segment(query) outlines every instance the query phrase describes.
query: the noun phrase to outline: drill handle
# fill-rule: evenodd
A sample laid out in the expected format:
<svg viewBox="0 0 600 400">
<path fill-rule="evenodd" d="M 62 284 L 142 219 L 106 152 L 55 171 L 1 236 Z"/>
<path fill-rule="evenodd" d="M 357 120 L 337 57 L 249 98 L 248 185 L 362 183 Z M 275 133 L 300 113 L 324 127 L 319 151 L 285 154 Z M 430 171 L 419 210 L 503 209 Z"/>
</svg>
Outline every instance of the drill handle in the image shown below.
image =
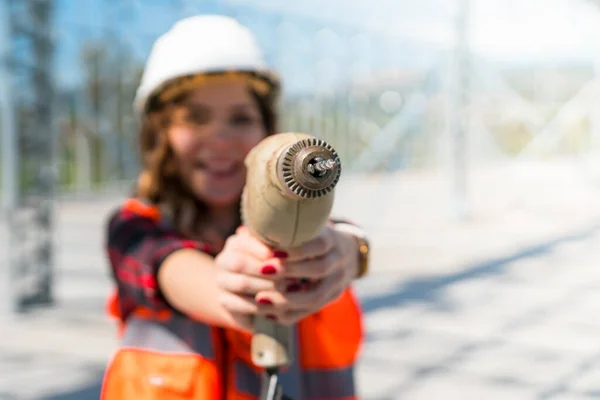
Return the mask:
<svg viewBox="0 0 600 400">
<path fill-rule="evenodd" d="M 290 365 L 293 359 L 292 327 L 280 324 L 261 315 L 255 317 L 251 348 L 252 356 L 252 360 L 255 365 L 265 368 L 276 368 Z"/>
</svg>

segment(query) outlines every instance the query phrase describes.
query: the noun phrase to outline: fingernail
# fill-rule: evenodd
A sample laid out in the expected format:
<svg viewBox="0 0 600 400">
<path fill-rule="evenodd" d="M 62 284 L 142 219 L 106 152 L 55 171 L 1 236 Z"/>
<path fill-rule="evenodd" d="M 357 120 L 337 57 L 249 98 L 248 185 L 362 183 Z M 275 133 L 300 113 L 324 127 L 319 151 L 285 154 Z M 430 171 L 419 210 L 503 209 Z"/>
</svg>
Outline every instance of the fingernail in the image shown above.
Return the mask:
<svg viewBox="0 0 600 400">
<path fill-rule="evenodd" d="M 273 304 L 269 299 L 265 298 L 262 298 L 258 300 L 258 303 L 261 304 L 271 305 Z"/>
<path fill-rule="evenodd" d="M 271 314 L 265 316 L 267 317 L 265 318 L 275 321 L 277 320 L 276 316 L 275 316 Z"/>
<path fill-rule="evenodd" d="M 277 258 L 288 258 L 288 256 L 289 256 L 287 252 L 278 250 L 275 250 L 273 253 L 274 257 Z"/>
<path fill-rule="evenodd" d="M 293 284 L 292 284 L 287 287 L 287 291 L 290 292 L 296 292 L 300 290 L 301 289 L 301 285 L 295 283 Z"/>
<path fill-rule="evenodd" d="M 275 274 L 277 271 L 275 267 L 271 265 L 267 265 L 263 267 L 262 268 L 261 270 L 262 274 L 269 275 Z"/>
</svg>

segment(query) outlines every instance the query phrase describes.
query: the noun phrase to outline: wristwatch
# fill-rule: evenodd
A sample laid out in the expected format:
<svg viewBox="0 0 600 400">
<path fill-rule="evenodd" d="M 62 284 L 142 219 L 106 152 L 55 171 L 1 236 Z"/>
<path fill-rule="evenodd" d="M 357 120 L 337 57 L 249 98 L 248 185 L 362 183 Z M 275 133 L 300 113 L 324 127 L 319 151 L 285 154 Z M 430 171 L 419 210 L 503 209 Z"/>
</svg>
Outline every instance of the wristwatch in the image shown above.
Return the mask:
<svg viewBox="0 0 600 400">
<path fill-rule="evenodd" d="M 339 231 L 347 233 L 353 236 L 358 243 L 359 255 L 359 271 L 357 277 L 357 279 L 362 277 L 367 274 L 369 268 L 370 254 L 370 247 L 369 242 L 364 231 L 360 228 L 354 225 L 347 223 L 342 222 L 338 222 L 333 224 L 334 228 Z"/>
</svg>

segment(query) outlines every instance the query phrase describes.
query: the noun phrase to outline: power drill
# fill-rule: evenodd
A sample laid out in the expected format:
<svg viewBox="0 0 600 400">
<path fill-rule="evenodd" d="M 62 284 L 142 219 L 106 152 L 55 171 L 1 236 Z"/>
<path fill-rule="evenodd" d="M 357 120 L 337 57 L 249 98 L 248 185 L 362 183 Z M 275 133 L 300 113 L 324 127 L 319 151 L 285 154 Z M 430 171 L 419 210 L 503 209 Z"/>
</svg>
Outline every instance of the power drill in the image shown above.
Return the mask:
<svg viewBox="0 0 600 400">
<path fill-rule="evenodd" d="M 316 237 L 327 224 L 333 205 L 335 188 L 341 176 L 341 162 L 336 152 L 331 145 L 320 139 L 307 134 L 290 132 L 277 134 L 267 137 L 251 150 L 245 160 L 247 179 L 242 195 L 241 210 L 242 222 L 255 237 L 272 247 L 283 250 L 296 248 Z M 279 381 L 278 372 L 281 367 L 288 366 L 292 360 L 291 327 L 283 325 L 261 316 L 257 316 L 254 323 L 251 351 L 253 364 L 265 368 L 265 372 L 260 400 L 279 400 L 283 398 L 283 390 Z"/>
</svg>

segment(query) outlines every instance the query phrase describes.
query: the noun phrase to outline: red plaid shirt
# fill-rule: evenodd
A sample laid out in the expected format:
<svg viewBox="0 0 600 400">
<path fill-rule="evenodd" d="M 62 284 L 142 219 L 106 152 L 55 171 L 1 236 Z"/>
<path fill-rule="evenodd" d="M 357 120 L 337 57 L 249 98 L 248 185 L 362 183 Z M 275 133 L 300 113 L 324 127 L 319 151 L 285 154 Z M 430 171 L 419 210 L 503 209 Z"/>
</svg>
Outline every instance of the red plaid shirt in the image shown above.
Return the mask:
<svg viewBox="0 0 600 400">
<path fill-rule="evenodd" d="M 108 219 L 106 245 L 113 277 L 116 283 L 119 297 L 119 312 L 123 320 L 139 305 L 154 311 L 168 310 L 174 311 L 161 294 L 156 279 L 158 268 L 167 256 L 177 250 L 185 248 L 197 249 L 211 254 L 210 247 L 206 244 L 190 240 L 182 236 L 174 230 L 147 216 L 140 215 L 124 208 L 121 208 Z"/>
</svg>

